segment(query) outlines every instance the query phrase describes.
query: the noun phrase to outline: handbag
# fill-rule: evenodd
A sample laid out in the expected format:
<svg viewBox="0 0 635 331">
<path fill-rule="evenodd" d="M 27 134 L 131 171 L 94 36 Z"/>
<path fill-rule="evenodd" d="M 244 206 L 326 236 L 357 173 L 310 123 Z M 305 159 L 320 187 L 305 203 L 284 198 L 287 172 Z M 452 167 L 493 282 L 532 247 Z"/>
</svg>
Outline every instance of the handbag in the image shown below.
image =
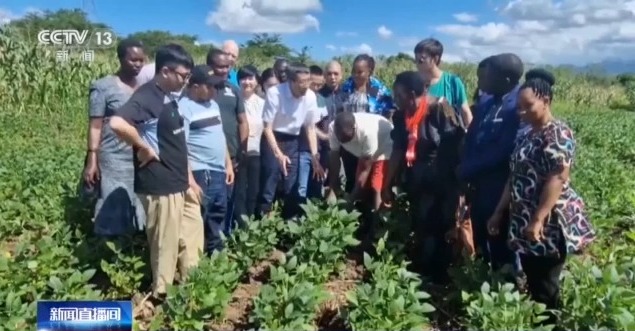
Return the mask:
<svg viewBox="0 0 635 331">
<path fill-rule="evenodd" d="M 459 204 L 457 209 L 455 226 L 451 230 L 446 233 L 446 239 L 452 246 L 453 256 L 457 259 L 470 258 L 474 257 L 476 252 L 474 244 L 473 235 L 472 222 L 470 216 L 470 207 L 464 202 Z"/>
</svg>

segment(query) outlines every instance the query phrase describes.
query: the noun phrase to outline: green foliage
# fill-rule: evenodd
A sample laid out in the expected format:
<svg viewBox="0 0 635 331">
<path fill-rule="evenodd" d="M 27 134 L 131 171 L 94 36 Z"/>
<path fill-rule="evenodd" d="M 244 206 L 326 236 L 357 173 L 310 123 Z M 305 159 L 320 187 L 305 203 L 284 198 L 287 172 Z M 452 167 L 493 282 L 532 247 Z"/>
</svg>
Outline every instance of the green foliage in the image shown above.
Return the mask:
<svg viewBox="0 0 635 331">
<path fill-rule="evenodd" d="M 633 310 L 635 306 L 635 290 L 633 286 L 635 279 L 635 260 L 632 255 L 621 255 L 627 252 L 622 248 L 611 253 L 601 267 L 592 263 L 589 259 L 575 260 L 570 263 L 564 276 L 563 293 L 563 326 L 569 330 L 581 330 L 585 329 L 600 330 L 633 330 L 635 326 L 635 318 Z"/>
<path fill-rule="evenodd" d="M 347 299 L 350 305 L 347 309 L 347 320 L 353 330 L 420 330 L 427 325 L 429 321 L 425 314 L 433 312 L 435 308 L 424 300 L 431 298 L 429 294 L 420 290 L 421 281 L 418 275 L 406 270 L 406 262 L 396 263 L 391 252 L 385 248 L 385 239 L 381 238 L 377 245 L 378 258 L 374 260 L 366 253 L 364 253 L 364 265 L 371 275 L 372 282 L 359 285 L 353 292 L 347 293 Z"/>
<path fill-rule="evenodd" d="M 203 259 L 196 268 L 190 271 L 186 282 L 177 286 L 169 286 L 164 312 L 171 330 L 180 331 L 186 331 L 203 330 L 206 322 L 212 320 L 218 320 L 222 318 L 226 307 L 230 301 L 233 291 L 238 284 L 242 273 L 236 261 L 231 260 L 226 252 L 220 253 L 216 252 L 209 258 Z"/>
<path fill-rule="evenodd" d="M 227 249 L 231 257 L 239 263 L 239 267 L 244 270 L 253 265 L 257 262 L 269 257 L 273 250 L 279 242 L 279 236 L 282 232 L 285 226 L 282 219 L 279 215 L 275 214 L 274 215 L 266 216 L 257 221 L 253 219 L 245 220 L 246 227 L 236 230 L 226 242 Z"/>
<path fill-rule="evenodd" d="M 486 331 L 507 330 L 550 330 L 554 327 L 548 325 L 537 327 L 536 323 L 543 322 L 548 318 L 545 314 L 547 311 L 544 304 L 536 303 L 528 299 L 527 295 L 523 294 L 516 290 L 514 285 L 509 283 L 498 286 L 497 290 L 492 290 L 489 283 L 483 283 L 479 292 L 474 293 L 462 292 L 463 300 L 468 304 L 465 324 L 468 330 L 482 330 Z"/>
<path fill-rule="evenodd" d="M 104 51 L 92 65 L 75 61 L 64 64 L 57 63 L 51 51 L 37 47 L 19 34 L 42 27 L 57 28 L 74 21 L 71 27 L 80 29 L 89 22 L 79 12 L 46 13 L 42 19 L 31 16 L 14 24 L 14 29 L 0 34 L 0 141 L 0 190 L 0 330 L 29 330 L 35 323 L 35 302 L 40 299 L 66 300 L 111 299 L 146 290 L 143 282 L 149 277 L 143 250 L 125 248 L 117 244 L 105 249 L 93 238 L 90 207 L 78 199 L 77 186 L 85 152 L 87 88 L 91 81 L 116 72 L 118 65 L 113 50 Z M 584 256 L 570 258 L 562 283 L 564 307 L 560 313 L 563 328 L 574 330 L 633 330 L 635 233 L 633 222 L 635 214 L 635 146 L 635 113 L 609 110 L 609 106 L 633 103 L 631 77 L 610 78 L 576 74 L 563 68 L 552 68 L 557 78 L 555 113 L 573 128 L 578 142 L 576 160 L 572 172 L 573 186 L 585 199 L 590 217 L 599 234 L 599 240 Z M 308 206 L 309 217 L 302 223 L 284 223 L 277 214 L 259 221 L 249 221 L 247 229 L 238 231 L 227 241 L 227 252 L 204 260 L 183 285 L 171 288 L 167 303 L 149 327 L 195 330 L 222 317 L 230 295 L 251 267 L 264 260 L 289 237 L 292 245 L 282 266 L 273 265 L 257 299 L 250 319 L 262 329 L 314 329 L 319 305 L 329 298 L 323 285 L 329 273 L 338 272 L 345 252 L 357 243 L 351 237 L 357 217 L 332 207 L 325 209 Z M 407 330 L 428 325 L 434 299 L 419 290 L 420 280 L 405 270 L 407 265 L 394 250 L 379 249 L 378 258 L 365 257 L 364 265 L 370 276 L 346 295 L 348 299 L 341 315 L 354 330 L 390 329 Z M 453 270 L 454 282 L 468 300 L 463 323 L 465 328 L 528 330 L 541 312 L 538 305 L 498 282 L 478 261 Z M 253 63 L 262 69 L 272 65 L 275 56 L 291 57 L 310 62 L 310 49 L 292 50 L 277 35 L 258 35 L 241 50 L 240 64 Z M 390 57 L 378 56 L 376 75 L 389 86 L 399 71 L 415 69 L 411 59 L 405 53 Z M 391 236 L 391 247 L 401 248 L 393 242 L 407 243 L 407 203 L 380 220 Z M 460 75 L 471 92 L 476 85 L 475 67 L 470 64 L 450 64 L 444 68 Z M 208 47 L 194 45 L 191 36 L 180 36 L 200 64 Z M 149 45 L 180 38 L 156 32 L 142 34 Z M 341 56 L 345 72 L 350 72 L 352 56 Z M 496 289 L 483 292 L 481 288 L 485 280 Z M 382 240 L 377 246 L 389 244 Z"/>
<path fill-rule="evenodd" d="M 291 331 L 300 330 L 311 331 L 316 329 L 314 322 L 318 305 L 327 299 L 328 295 L 320 285 L 312 282 L 310 276 L 313 272 L 308 264 L 299 264 L 295 256 L 282 266 L 272 268 L 270 283 L 264 286 L 254 301 L 254 309 L 250 317 L 250 321 L 263 331 L 272 331 L 276 330 Z"/>
<path fill-rule="evenodd" d="M 146 262 L 147 255 L 144 250 L 136 249 L 131 245 L 124 245 L 120 242 L 107 241 L 106 246 L 114 255 L 109 259 L 102 259 L 100 263 L 101 270 L 107 275 L 110 285 L 106 297 L 110 299 L 116 299 L 129 298 L 137 292 L 146 274 Z"/>
<path fill-rule="evenodd" d="M 198 37 L 194 35 L 180 34 L 176 35 L 167 31 L 151 30 L 149 31 L 136 32 L 129 35 L 128 38 L 142 41 L 144 45 L 144 49 L 148 56 L 153 57 L 158 47 L 170 43 L 176 43 L 185 46 L 188 51 L 197 55 L 206 54 L 211 45 L 207 47 L 203 47 L 196 45 Z"/>
<path fill-rule="evenodd" d="M 97 29 L 109 29 L 110 27 L 105 24 L 91 21 L 86 13 L 80 9 L 60 9 L 56 11 L 47 10 L 40 13 L 32 12 L 19 19 L 10 21 L 8 28 L 16 30 L 22 40 L 37 43 L 37 36 L 40 31 L 46 29 L 55 30 L 72 29 L 93 31 Z"/>
<path fill-rule="evenodd" d="M 310 203 L 302 208 L 308 216 L 299 223 L 291 222 L 287 224 L 290 237 L 295 243 L 294 247 L 289 251 L 290 255 L 295 257 L 301 261 L 307 261 L 310 267 L 320 271 L 315 276 L 317 281 L 321 282 L 327 279 L 330 273 L 342 269 L 345 249 L 360 244 L 353 236 L 358 224 L 357 220 L 361 214 L 356 212 L 350 213 L 332 206 L 322 209 Z"/>
</svg>

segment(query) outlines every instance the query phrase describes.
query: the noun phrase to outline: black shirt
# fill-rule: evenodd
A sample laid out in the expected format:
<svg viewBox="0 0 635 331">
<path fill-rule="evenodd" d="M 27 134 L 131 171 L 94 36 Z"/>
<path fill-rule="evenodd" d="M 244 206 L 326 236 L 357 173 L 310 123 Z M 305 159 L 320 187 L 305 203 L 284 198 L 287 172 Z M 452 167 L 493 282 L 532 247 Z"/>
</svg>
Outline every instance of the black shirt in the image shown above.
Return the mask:
<svg viewBox="0 0 635 331">
<path fill-rule="evenodd" d="M 154 149 L 161 161 L 153 161 L 143 167 L 139 167 L 139 163 L 135 147 L 134 151 L 134 161 L 135 175 L 134 184 L 135 192 L 139 194 L 156 195 L 167 195 L 186 191 L 188 187 L 188 158 L 183 119 L 180 115 L 176 101 L 168 96 L 152 81 L 141 86 L 117 112 L 118 116 L 124 118 L 127 122 L 136 127 L 143 140 Z"/>
<path fill-rule="evenodd" d="M 219 107 L 220 111 L 224 134 L 225 134 L 229 152 L 231 158 L 235 158 L 238 154 L 240 150 L 240 142 L 238 116 L 245 112 L 244 106 L 244 102 L 239 89 L 228 82 L 226 82 L 221 88 L 217 88 L 215 100 Z"/>
<path fill-rule="evenodd" d="M 416 154 L 416 160 L 412 167 L 406 169 L 407 183 L 411 184 L 412 188 L 431 188 L 446 189 L 450 186 L 456 186 L 458 181 L 454 172 L 460 161 L 460 147 L 465 134 L 462 124 L 455 114 L 445 114 L 439 106 L 438 108 L 434 108 L 428 113 L 419 127 L 418 138 L 415 148 Z M 403 153 L 405 159 L 408 142 L 408 133 L 406 129 L 404 114 L 401 110 L 394 114 L 393 121 L 394 128 L 391 135 L 393 140 L 394 150 Z"/>
</svg>

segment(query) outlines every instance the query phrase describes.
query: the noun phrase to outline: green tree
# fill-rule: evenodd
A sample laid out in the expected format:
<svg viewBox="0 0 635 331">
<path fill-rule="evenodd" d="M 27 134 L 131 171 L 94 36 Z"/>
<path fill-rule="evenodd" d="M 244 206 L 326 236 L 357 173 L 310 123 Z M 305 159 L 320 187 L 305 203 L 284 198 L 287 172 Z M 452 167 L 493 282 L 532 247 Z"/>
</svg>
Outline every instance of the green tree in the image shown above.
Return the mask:
<svg viewBox="0 0 635 331">
<path fill-rule="evenodd" d="M 93 22 L 88 18 L 88 14 L 80 9 L 61 9 L 56 11 L 47 10 L 40 14 L 30 13 L 20 19 L 12 21 L 8 24 L 8 28 L 14 31 L 19 36 L 30 42 L 37 42 L 37 34 L 42 30 L 49 29 L 51 30 L 66 29 L 87 30 L 110 29 L 105 23 Z"/>
<path fill-rule="evenodd" d="M 309 60 L 311 59 L 310 55 L 310 51 L 312 47 L 308 46 L 304 46 L 298 51 L 294 51 L 292 52 L 293 56 L 293 60 L 302 63 L 306 64 L 311 61 Z"/>
<path fill-rule="evenodd" d="M 143 31 L 134 33 L 129 35 L 128 38 L 136 39 L 144 43 L 145 48 L 147 55 L 153 55 L 158 47 L 170 43 L 175 43 L 182 46 L 192 53 L 199 55 L 203 52 L 206 52 L 209 47 L 202 46 L 197 44 L 198 37 L 196 35 L 180 34 L 173 34 L 167 31 L 153 30 Z"/>
<path fill-rule="evenodd" d="M 412 61 L 410 62 L 414 61 L 414 57 L 408 54 L 401 52 L 396 55 L 392 56 L 389 56 L 386 60 L 386 64 L 389 65 L 395 62 Z"/>
<path fill-rule="evenodd" d="M 289 47 L 284 44 L 280 35 L 278 34 L 273 34 L 264 33 L 260 34 L 255 34 L 252 39 L 249 40 L 242 44 L 243 52 L 252 56 L 256 57 L 256 56 L 268 58 L 283 57 L 291 57 L 292 51 Z"/>
</svg>

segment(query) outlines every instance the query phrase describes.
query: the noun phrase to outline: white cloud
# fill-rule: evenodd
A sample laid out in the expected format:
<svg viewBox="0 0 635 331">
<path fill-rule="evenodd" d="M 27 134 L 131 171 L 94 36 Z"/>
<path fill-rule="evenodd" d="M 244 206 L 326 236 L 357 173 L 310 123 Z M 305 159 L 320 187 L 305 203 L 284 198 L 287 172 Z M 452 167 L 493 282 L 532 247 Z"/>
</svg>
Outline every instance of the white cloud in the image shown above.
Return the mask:
<svg viewBox="0 0 635 331">
<path fill-rule="evenodd" d="M 328 44 L 324 47 L 329 50 L 334 51 L 338 48 L 337 47 L 331 44 Z"/>
<path fill-rule="evenodd" d="M 19 16 L 15 14 L 7 9 L 0 8 L 0 25 L 4 25 L 9 23 L 13 20 L 17 19 Z"/>
<path fill-rule="evenodd" d="M 5 8 L 0 8 L 0 26 L 8 24 L 12 21 L 17 20 L 23 17 L 28 14 L 42 15 L 43 11 L 37 8 L 33 7 L 27 7 L 20 13 L 16 13 L 12 11 Z"/>
<path fill-rule="evenodd" d="M 372 54 L 373 51 L 371 46 L 365 43 L 356 46 L 350 47 L 340 47 L 339 50 L 345 53 L 362 54 Z"/>
<path fill-rule="evenodd" d="M 208 40 L 198 40 L 193 43 L 197 46 L 206 45 L 212 45 L 216 47 L 222 46 L 222 42 L 220 42 L 216 40 L 210 39 L 206 39 Z"/>
<path fill-rule="evenodd" d="M 357 32 L 345 31 L 339 31 L 335 33 L 336 37 L 354 37 L 358 36 L 358 34 Z"/>
<path fill-rule="evenodd" d="M 45 12 L 40 9 L 35 7 L 34 7 L 27 7 L 24 12 L 26 13 L 24 14 L 28 14 L 43 15 L 44 13 Z"/>
<path fill-rule="evenodd" d="M 449 63 L 455 63 L 466 62 L 468 61 L 464 56 L 456 54 L 444 52 L 442 59 L 442 62 Z"/>
<path fill-rule="evenodd" d="M 300 33 L 310 29 L 319 30 L 319 22 L 317 18 L 309 13 L 322 10 L 322 5 L 320 0 L 297 0 L 289 1 L 267 0 L 219 0 L 216 10 L 209 12 L 206 21 L 206 25 L 215 26 L 226 32 L 243 33 Z"/>
<path fill-rule="evenodd" d="M 390 30 L 384 25 L 383 25 L 378 28 L 377 32 L 380 37 L 384 39 L 389 39 L 393 34 L 394 33 Z"/>
<path fill-rule="evenodd" d="M 452 16 L 459 22 L 464 23 L 473 23 L 478 21 L 478 17 L 476 15 L 467 13 L 465 12 L 460 12 L 462 13 L 457 13 Z"/>
<path fill-rule="evenodd" d="M 499 19 L 483 24 L 451 24 L 438 26 L 434 29 L 441 34 L 454 37 L 455 41 L 446 45 L 447 50 L 472 61 L 477 61 L 489 55 L 504 52 L 515 52 L 529 63 L 549 63 L 558 64 L 562 63 L 581 64 L 613 59 L 635 58 L 635 0 L 607 0 L 603 1 L 589 0 L 512 0 L 498 9 Z"/>
<path fill-rule="evenodd" d="M 406 37 L 399 37 L 397 41 L 397 43 L 399 47 L 404 49 L 408 49 L 409 52 L 412 52 L 416 44 L 424 38 L 421 38 L 412 36 L 408 36 Z"/>
</svg>

